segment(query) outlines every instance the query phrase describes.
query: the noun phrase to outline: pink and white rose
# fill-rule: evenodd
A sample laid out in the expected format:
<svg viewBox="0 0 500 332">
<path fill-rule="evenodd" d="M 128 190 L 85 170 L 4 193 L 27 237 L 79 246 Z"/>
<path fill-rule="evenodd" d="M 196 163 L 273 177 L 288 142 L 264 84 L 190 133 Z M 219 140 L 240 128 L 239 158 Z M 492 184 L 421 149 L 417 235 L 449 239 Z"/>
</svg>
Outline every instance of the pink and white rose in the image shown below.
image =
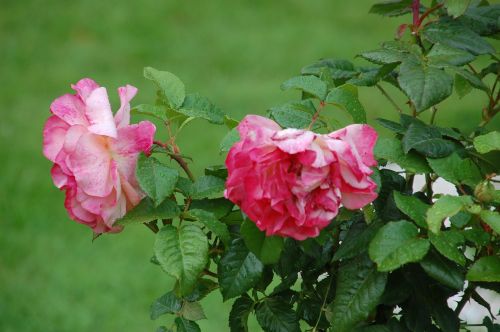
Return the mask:
<svg viewBox="0 0 500 332">
<path fill-rule="evenodd" d="M 375 182 L 369 177 L 372 173 L 371 167 L 377 164 L 372 152 L 377 139 L 377 134 L 373 128 L 367 125 L 354 124 L 326 135 L 318 134 L 306 130 L 292 129 L 283 129 L 272 120 L 257 115 L 250 115 L 245 117 L 238 127 L 241 140 L 230 149 L 226 161 L 229 175 L 226 184 L 225 196 L 240 207 L 257 226 L 269 236 L 276 235 L 302 240 L 317 236 L 322 228 L 326 227 L 338 213 L 341 204 L 348 209 L 360 209 L 377 198 Z"/>
<path fill-rule="evenodd" d="M 66 192 L 65 206 L 71 218 L 92 228 L 95 233 L 115 232 L 122 228 L 113 224 L 144 197 L 135 178 L 135 170 L 139 152 L 150 152 L 156 127 L 150 122 L 146 121 L 130 125 L 130 100 L 138 93 L 135 87 L 127 85 L 118 89 L 121 105 L 117 113 L 113 116 L 106 89 L 90 79 L 83 79 L 71 86 L 77 94 L 67 94 L 55 99 L 50 108 L 52 114 L 46 122 L 43 132 L 43 154 L 54 163 L 51 173 L 55 186 Z"/>
</svg>

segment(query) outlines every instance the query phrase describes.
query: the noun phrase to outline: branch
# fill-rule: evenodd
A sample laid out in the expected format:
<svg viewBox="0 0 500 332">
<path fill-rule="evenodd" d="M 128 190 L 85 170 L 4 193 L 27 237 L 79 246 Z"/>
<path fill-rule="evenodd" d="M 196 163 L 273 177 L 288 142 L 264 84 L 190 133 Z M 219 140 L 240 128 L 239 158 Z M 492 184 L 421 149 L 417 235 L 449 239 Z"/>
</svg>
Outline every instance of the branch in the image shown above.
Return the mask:
<svg viewBox="0 0 500 332">
<path fill-rule="evenodd" d="M 389 101 L 395 108 L 398 113 L 402 113 L 402 110 L 396 103 L 382 87 L 377 82 L 376 86 L 379 90 Z"/>
</svg>

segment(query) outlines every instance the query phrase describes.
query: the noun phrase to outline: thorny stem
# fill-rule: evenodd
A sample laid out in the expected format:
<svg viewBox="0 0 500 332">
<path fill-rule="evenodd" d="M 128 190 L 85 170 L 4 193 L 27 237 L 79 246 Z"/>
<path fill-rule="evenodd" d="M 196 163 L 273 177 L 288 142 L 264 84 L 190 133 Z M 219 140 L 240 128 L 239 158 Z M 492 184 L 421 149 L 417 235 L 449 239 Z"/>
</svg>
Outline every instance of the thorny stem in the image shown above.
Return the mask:
<svg viewBox="0 0 500 332">
<path fill-rule="evenodd" d="M 317 328 L 321 320 L 323 313 L 325 310 L 326 303 L 328 298 L 332 282 L 330 281 L 327 288 L 323 302 L 319 313 L 318 318 L 315 324 L 315 325 L 311 331 L 312 332 L 316 332 L 317 330 Z"/>
<path fill-rule="evenodd" d="M 438 4 L 424 12 L 420 18 L 420 26 L 424 20 L 433 12 L 437 10 L 443 6 L 443 3 L 440 3 Z"/>
<path fill-rule="evenodd" d="M 203 271 L 204 276 L 205 275 L 206 275 L 216 278 L 218 278 L 218 275 L 216 273 L 209 271 L 211 270 L 205 269 Z"/>
<path fill-rule="evenodd" d="M 172 159 L 176 161 L 184 171 L 191 181 L 195 182 L 195 178 L 188 165 L 184 159 L 180 154 L 176 153 L 171 153 L 167 144 L 155 140 L 153 143 L 165 149 L 170 157 Z"/>
<path fill-rule="evenodd" d="M 421 21 L 419 16 L 420 6 L 420 0 L 413 0 L 411 8 L 412 8 L 413 20 L 413 27 L 415 33 L 416 29 L 420 26 Z"/>
<path fill-rule="evenodd" d="M 402 110 L 390 96 L 380 84 L 376 84 L 376 86 L 379 90 L 389 101 L 395 108 L 398 113 L 402 113 Z"/>
<path fill-rule="evenodd" d="M 325 102 L 321 100 L 317 110 L 313 116 L 311 122 L 307 128 L 307 130 L 311 130 L 314 124 L 317 120 L 320 114 L 320 113 L 323 109 L 325 105 Z"/>
<path fill-rule="evenodd" d="M 458 304 L 455 310 L 455 314 L 459 315 L 463 309 L 466 303 L 468 302 L 474 291 L 474 287 L 469 286 L 467 289 L 465 289 L 464 293 L 462 298 Z"/>
</svg>

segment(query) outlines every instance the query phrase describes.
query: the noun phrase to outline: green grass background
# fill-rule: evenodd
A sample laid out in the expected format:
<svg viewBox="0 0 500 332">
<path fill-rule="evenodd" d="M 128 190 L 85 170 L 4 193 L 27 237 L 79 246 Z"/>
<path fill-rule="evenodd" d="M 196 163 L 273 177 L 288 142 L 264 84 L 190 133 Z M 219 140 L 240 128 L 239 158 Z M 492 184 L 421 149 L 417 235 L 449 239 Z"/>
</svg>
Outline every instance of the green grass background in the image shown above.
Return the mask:
<svg viewBox="0 0 500 332">
<path fill-rule="evenodd" d="M 149 304 L 169 289 L 171 282 L 157 267 L 148 262 L 152 252 L 153 235 L 144 227 L 131 227 L 118 235 L 103 236 L 92 243 L 90 229 L 69 220 L 63 206 L 63 194 L 53 187 L 49 174 L 50 164 L 41 154 L 42 127 L 49 114 L 49 105 L 54 98 L 70 91 L 69 84 L 83 77 L 91 77 L 106 86 L 117 110 L 116 87 L 128 83 L 138 86 L 140 92 L 134 104 L 149 102 L 154 98 L 153 86 L 141 77 L 144 65 L 172 71 L 184 80 L 189 91 L 197 91 L 209 97 L 229 114 L 238 119 L 249 113 L 263 114 L 267 108 L 291 98 L 297 98 L 297 93 L 280 91 L 279 83 L 297 74 L 302 66 L 323 57 L 352 58 L 361 51 L 376 48 L 381 41 L 392 39 L 396 26 L 406 18 L 388 19 L 366 14 L 373 1 L 359 0 L 222 1 L 97 0 L 75 1 L 51 0 L 1 0 L 0 6 L 0 331 L 152 331 L 162 323 L 171 323 L 171 318 L 165 316 L 154 322 L 149 319 Z M 184 153 L 193 156 L 195 172 L 200 175 L 203 166 L 222 162 L 223 158 L 218 152 L 218 143 L 224 132 L 214 126 L 195 121 L 177 140 Z M 480 107 L 486 100 L 480 93 L 473 93 L 461 100 L 455 97 L 441 105 L 436 123 L 469 129 L 480 121 Z M 203 331 L 227 331 L 227 316 L 232 301 L 222 304 L 221 295 L 215 293 L 203 301 L 208 319 L 200 322 Z M 371 120 L 380 116 L 396 119 L 396 113 L 375 89 L 361 88 L 360 95 Z M 404 98 L 394 90 L 389 89 L 400 104 L 404 105 Z M 251 331 L 258 331 L 254 321 Z"/>
</svg>

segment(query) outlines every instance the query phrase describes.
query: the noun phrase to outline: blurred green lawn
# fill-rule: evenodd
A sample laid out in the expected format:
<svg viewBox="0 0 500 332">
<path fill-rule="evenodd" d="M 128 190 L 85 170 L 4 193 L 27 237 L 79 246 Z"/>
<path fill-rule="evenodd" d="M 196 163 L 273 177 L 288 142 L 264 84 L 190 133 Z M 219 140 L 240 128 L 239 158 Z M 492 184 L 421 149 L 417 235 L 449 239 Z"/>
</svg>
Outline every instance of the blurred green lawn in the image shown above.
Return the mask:
<svg viewBox="0 0 500 332">
<path fill-rule="evenodd" d="M 118 235 L 104 236 L 91 243 L 91 230 L 69 220 L 63 206 L 63 194 L 53 187 L 49 174 L 50 164 L 41 154 L 41 133 L 51 100 L 70 91 L 69 84 L 88 76 L 108 87 L 116 108 L 116 87 L 129 82 L 141 89 L 135 104 L 151 101 L 154 95 L 152 86 L 142 78 L 142 67 L 149 66 L 172 71 L 182 78 L 190 91 L 197 91 L 209 97 L 234 118 L 239 118 L 248 113 L 264 113 L 266 109 L 296 95 L 280 92 L 279 83 L 297 74 L 302 66 L 323 57 L 351 58 L 363 50 L 376 48 L 379 42 L 391 39 L 400 19 L 386 19 L 366 13 L 373 1 L 296 0 L 286 1 L 255 0 L 251 1 L 161 1 L 157 0 L 125 1 L 2 0 L 0 4 L 0 170 L 0 331 L 152 331 L 163 322 L 168 323 L 172 319 L 166 316 L 154 322 L 149 320 L 149 304 L 168 289 L 171 281 L 155 266 L 148 262 L 152 252 L 153 235 L 144 227 L 131 227 Z M 182 134 L 178 141 L 184 153 L 192 156 L 197 164 L 193 167 L 199 175 L 203 165 L 219 163 L 224 159 L 218 153 L 218 143 L 224 132 L 202 122 L 196 122 Z M 455 98 L 442 106 L 437 118 L 438 124 L 470 128 L 479 121 L 478 102 L 484 103 L 484 96 L 474 92 L 460 101 Z M 221 304 L 221 296 L 216 293 L 203 301 L 208 319 L 200 322 L 203 331 L 227 331 L 227 317 L 231 303 Z M 371 119 L 381 116 L 396 119 L 396 113 L 375 89 L 360 89 L 360 95 Z M 404 100 L 400 94 L 396 98 L 402 106 Z M 253 325 L 252 331 L 260 330 Z"/>
</svg>

